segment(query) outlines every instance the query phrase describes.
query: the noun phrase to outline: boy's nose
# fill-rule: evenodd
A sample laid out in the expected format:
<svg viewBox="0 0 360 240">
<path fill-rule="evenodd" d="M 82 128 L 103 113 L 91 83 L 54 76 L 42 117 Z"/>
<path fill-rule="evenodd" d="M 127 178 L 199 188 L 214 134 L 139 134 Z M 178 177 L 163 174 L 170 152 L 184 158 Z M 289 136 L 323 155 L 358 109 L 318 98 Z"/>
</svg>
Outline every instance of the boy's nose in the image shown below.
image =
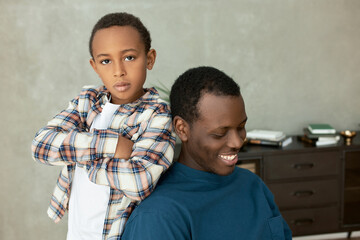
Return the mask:
<svg viewBox="0 0 360 240">
<path fill-rule="evenodd" d="M 126 74 L 125 69 L 123 63 L 120 62 L 115 64 L 114 65 L 113 73 L 114 77 L 121 77 L 125 75 Z"/>
</svg>

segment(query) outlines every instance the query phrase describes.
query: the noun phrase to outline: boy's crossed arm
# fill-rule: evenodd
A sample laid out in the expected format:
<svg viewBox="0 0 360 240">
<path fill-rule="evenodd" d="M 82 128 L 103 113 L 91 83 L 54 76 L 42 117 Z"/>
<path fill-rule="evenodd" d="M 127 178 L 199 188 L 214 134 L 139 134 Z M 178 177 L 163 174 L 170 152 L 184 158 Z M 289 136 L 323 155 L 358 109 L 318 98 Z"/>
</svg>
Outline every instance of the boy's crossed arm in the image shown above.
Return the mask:
<svg viewBox="0 0 360 240">
<path fill-rule="evenodd" d="M 50 165 L 67 165 L 77 163 L 86 163 L 89 174 L 89 179 L 97 184 L 108 185 L 123 192 L 128 197 L 135 200 L 140 200 L 145 198 L 153 189 L 153 185 L 158 179 L 163 171 L 171 165 L 174 149 L 175 137 L 172 131 L 171 120 L 170 114 L 166 112 L 153 114 L 146 124 L 146 126 L 139 135 L 135 143 L 125 137 L 119 136 L 119 133 L 109 130 L 95 130 L 92 132 L 85 131 L 86 116 L 79 114 L 77 103 L 79 102 L 75 99 L 71 103 L 68 109 L 59 114 L 37 133 L 32 146 L 33 158 L 39 162 Z"/>
<path fill-rule="evenodd" d="M 88 167 L 89 179 L 96 184 L 108 185 L 112 188 L 122 191 L 127 197 L 137 201 L 142 200 L 148 196 L 154 188 L 154 186 L 160 176 L 172 163 L 174 151 L 175 137 L 172 127 L 171 118 L 168 113 L 156 113 L 144 124 L 144 129 L 138 131 L 139 135 L 133 146 L 130 158 L 107 158 L 91 162 L 91 168 Z M 124 156 L 128 150 L 127 148 L 130 144 L 127 139 L 119 138 L 119 156 Z M 123 141 L 126 147 L 121 147 Z"/>
<path fill-rule="evenodd" d="M 114 158 L 127 159 L 129 159 L 131 155 L 133 146 L 134 144 L 132 141 L 122 136 L 119 136 L 114 156 Z"/>
<path fill-rule="evenodd" d="M 32 154 L 35 161 L 49 165 L 68 165 L 80 162 L 94 161 L 94 160 L 108 157 L 113 157 L 114 155 L 119 134 L 113 131 L 107 130 L 98 130 L 96 129 L 92 132 L 88 132 L 86 125 L 87 116 L 83 112 L 78 110 L 79 109 L 78 105 L 81 100 L 81 96 L 78 97 L 71 101 L 68 108 L 55 116 L 48 124 L 37 132 L 33 141 L 32 142 Z"/>
</svg>

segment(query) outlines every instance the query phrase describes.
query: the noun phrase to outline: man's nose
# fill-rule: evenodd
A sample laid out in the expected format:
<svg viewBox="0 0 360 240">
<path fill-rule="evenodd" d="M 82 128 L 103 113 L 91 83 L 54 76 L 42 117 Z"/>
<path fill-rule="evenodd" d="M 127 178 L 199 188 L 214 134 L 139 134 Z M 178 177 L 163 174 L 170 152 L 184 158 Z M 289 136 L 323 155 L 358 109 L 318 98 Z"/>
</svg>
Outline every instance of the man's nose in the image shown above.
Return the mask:
<svg viewBox="0 0 360 240">
<path fill-rule="evenodd" d="M 231 131 L 228 139 L 228 143 L 227 144 L 230 148 L 239 150 L 243 145 L 244 143 L 244 139 L 241 135 L 239 131 L 235 130 L 234 130 L 232 131 Z"/>
</svg>

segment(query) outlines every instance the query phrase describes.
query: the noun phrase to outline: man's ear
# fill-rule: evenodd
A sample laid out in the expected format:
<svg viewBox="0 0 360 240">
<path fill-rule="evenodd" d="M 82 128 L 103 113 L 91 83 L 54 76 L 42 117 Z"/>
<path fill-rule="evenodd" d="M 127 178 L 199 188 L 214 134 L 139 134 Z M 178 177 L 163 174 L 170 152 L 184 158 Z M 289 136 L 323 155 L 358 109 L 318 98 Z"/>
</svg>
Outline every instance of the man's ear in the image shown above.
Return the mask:
<svg viewBox="0 0 360 240">
<path fill-rule="evenodd" d="M 173 124 L 175 131 L 177 135 L 180 139 L 183 142 L 189 141 L 188 140 L 190 132 L 190 127 L 188 123 L 182 118 L 179 116 L 175 116 L 173 120 Z"/>
<path fill-rule="evenodd" d="M 93 58 L 92 58 L 89 60 L 90 64 L 96 73 L 98 74 L 97 69 L 96 63 L 95 62 Z"/>
<path fill-rule="evenodd" d="M 146 66 L 148 70 L 151 70 L 153 68 L 156 58 L 156 53 L 155 49 L 150 49 L 148 53 L 147 54 L 147 66 Z"/>
</svg>

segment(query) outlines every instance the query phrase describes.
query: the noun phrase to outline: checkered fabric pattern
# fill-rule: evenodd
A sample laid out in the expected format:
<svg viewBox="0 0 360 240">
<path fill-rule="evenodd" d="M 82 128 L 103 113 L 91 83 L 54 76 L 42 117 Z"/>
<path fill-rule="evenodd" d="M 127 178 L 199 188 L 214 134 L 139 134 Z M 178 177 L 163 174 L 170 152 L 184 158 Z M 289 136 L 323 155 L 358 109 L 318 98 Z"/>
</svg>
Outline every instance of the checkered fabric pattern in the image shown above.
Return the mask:
<svg viewBox="0 0 360 240">
<path fill-rule="evenodd" d="M 32 152 L 34 160 L 43 164 L 64 166 L 58 179 L 48 210 L 48 215 L 56 222 L 60 221 L 68 207 L 71 190 L 71 184 L 76 164 L 88 171 L 90 181 L 98 184 L 110 186 L 110 195 L 103 232 L 103 239 L 120 239 L 126 222 L 132 211 L 140 201 L 147 197 L 153 190 L 161 174 L 172 164 L 175 142 L 175 134 L 172 129 L 171 116 L 167 104 L 161 100 L 155 88 L 145 89 L 146 93 L 140 98 L 132 103 L 121 105 L 115 113 L 109 128 L 105 130 L 95 130 L 89 131 L 92 123 L 96 116 L 102 111 L 102 107 L 109 101 L 109 93 L 105 87 L 84 87 L 80 94 L 70 102 L 68 108 L 57 115 L 43 128 L 38 131 L 32 143 Z M 119 134 L 134 141 L 133 149 L 130 159 L 113 158 Z"/>
</svg>

